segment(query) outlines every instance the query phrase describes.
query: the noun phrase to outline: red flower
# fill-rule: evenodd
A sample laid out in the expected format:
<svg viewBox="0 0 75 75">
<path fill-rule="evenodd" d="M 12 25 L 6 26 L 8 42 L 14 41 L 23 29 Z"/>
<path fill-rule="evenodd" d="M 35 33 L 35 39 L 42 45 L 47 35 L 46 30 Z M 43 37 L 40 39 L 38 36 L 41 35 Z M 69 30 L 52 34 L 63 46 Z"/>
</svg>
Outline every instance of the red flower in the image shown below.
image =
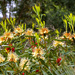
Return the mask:
<svg viewBox="0 0 75 75">
<path fill-rule="evenodd" d="M 33 48 L 33 45 L 30 47 Z"/>
<path fill-rule="evenodd" d="M 60 56 L 59 58 L 55 61 L 59 64 L 62 59 L 61 58 Z"/>
<path fill-rule="evenodd" d="M 58 65 L 59 67 L 61 63 L 59 63 Z"/>
<path fill-rule="evenodd" d="M 9 46 L 12 46 L 12 44 L 9 44 Z"/>
<path fill-rule="evenodd" d="M 24 73 L 21 74 L 24 75 Z"/>
<path fill-rule="evenodd" d="M 32 52 L 36 51 L 34 50 L 33 48 Z"/>
<path fill-rule="evenodd" d="M 13 46 L 12 51 L 13 52 L 15 52 L 15 48 Z"/>
<path fill-rule="evenodd" d="M 8 51 L 10 50 L 10 47 L 5 49 Z"/>
<path fill-rule="evenodd" d="M 32 44 L 31 48 L 37 47 L 35 45 L 33 46 Z"/>
<path fill-rule="evenodd" d="M 33 40 L 32 42 L 34 42 Z"/>
<path fill-rule="evenodd" d="M 39 70 L 36 70 L 36 72 L 39 72 Z"/>
<path fill-rule="evenodd" d="M 38 44 L 36 43 L 35 43 L 36 45 Z"/>
<path fill-rule="evenodd" d="M 34 47 L 36 47 L 35 44 Z"/>
</svg>

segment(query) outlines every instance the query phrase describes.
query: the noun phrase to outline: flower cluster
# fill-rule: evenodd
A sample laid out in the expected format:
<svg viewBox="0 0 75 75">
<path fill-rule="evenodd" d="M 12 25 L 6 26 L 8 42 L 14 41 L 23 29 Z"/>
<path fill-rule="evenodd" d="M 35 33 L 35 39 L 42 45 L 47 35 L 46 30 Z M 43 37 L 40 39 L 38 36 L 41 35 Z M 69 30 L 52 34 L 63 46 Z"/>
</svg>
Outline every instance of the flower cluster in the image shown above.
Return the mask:
<svg viewBox="0 0 75 75">
<path fill-rule="evenodd" d="M 19 63 L 20 69 L 21 71 L 24 67 L 24 71 L 25 70 L 29 71 L 30 69 L 29 64 L 30 66 L 30 61 L 29 60 L 25 58 L 21 58 L 20 65 Z M 26 66 L 23 65 L 27 64 L 26 65 Z"/>
<path fill-rule="evenodd" d="M 61 63 L 59 62 L 63 59 L 60 57 L 56 60 L 56 62 L 58 65 L 58 67 Z"/>
<path fill-rule="evenodd" d="M 10 46 L 5 49 L 8 54 L 11 50 L 11 52 L 15 52 L 15 48 L 11 46 L 13 45 L 11 44 L 7 45 Z"/>
<path fill-rule="evenodd" d="M 44 60 L 45 58 L 42 56 L 44 53 L 43 49 L 40 47 L 39 48 L 35 47 L 34 46 L 32 54 L 35 58 L 38 57 L 39 57 Z"/>
<path fill-rule="evenodd" d="M 5 59 L 1 53 L 0 56 L 0 63 L 5 61 Z"/>
</svg>

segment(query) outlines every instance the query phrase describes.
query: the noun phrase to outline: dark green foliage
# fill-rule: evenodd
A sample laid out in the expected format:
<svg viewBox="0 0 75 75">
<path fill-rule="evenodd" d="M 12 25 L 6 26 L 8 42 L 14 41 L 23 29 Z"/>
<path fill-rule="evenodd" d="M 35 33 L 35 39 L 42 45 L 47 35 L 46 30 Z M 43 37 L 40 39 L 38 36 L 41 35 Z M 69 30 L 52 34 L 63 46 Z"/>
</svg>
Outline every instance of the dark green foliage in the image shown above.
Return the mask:
<svg viewBox="0 0 75 75">
<path fill-rule="evenodd" d="M 64 31 L 64 28 L 62 19 L 64 16 L 65 15 L 69 15 L 67 14 L 71 13 L 75 14 L 75 0 L 59 0 L 61 1 L 57 0 L 2 0 L 4 1 L 0 1 L 1 10 L 2 12 L 4 20 L 6 17 L 6 11 L 7 13 L 6 8 L 6 4 L 11 4 L 11 1 L 15 1 L 16 5 L 16 7 L 14 8 L 12 8 L 12 5 L 10 9 L 13 9 L 9 11 L 12 12 L 16 11 L 16 13 L 14 14 L 17 19 L 16 22 L 18 25 L 20 22 L 28 24 L 27 25 L 27 27 L 31 27 L 32 23 L 33 20 L 35 23 L 35 19 L 33 19 L 31 15 L 33 14 L 31 13 L 35 14 L 34 13 L 32 9 L 32 6 L 36 5 L 34 4 L 39 5 L 40 3 L 41 10 L 41 14 L 46 14 L 46 16 L 43 16 L 42 20 L 43 22 L 43 20 L 46 21 L 46 26 L 50 28 L 50 29 L 54 29 L 53 28 L 54 25 L 55 29 L 60 29 L 61 27 L 61 31 Z M 9 17 L 11 17 L 10 14 Z"/>
</svg>

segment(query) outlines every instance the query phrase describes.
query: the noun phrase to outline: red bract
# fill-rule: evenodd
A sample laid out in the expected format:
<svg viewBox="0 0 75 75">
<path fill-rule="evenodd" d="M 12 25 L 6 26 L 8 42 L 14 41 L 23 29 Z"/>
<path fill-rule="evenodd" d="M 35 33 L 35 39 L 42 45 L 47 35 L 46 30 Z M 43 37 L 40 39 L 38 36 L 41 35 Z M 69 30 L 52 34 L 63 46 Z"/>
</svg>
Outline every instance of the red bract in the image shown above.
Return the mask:
<svg viewBox="0 0 75 75">
<path fill-rule="evenodd" d="M 24 73 L 21 74 L 24 75 Z"/>
<path fill-rule="evenodd" d="M 15 52 L 15 48 L 13 46 L 12 51 L 13 52 Z"/>
<path fill-rule="evenodd" d="M 39 72 L 39 70 L 36 70 L 36 72 Z"/>
<path fill-rule="evenodd" d="M 56 61 L 58 63 L 60 63 L 61 59 L 62 60 L 60 56 Z"/>
</svg>

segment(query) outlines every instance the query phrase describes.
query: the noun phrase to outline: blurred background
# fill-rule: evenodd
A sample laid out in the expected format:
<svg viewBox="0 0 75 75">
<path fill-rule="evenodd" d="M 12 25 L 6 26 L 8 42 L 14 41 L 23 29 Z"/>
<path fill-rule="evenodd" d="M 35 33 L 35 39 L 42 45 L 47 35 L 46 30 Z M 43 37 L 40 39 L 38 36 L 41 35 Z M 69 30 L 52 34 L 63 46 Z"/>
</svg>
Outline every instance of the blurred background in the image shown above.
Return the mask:
<svg viewBox="0 0 75 75">
<path fill-rule="evenodd" d="M 36 5 L 34 4 L 39 5 L 40 3 L 41 10 L 41 14 L 46 14 L 46 16 L 43 16 L 42 21 L 43 19 L 46 23 L 46 26 L 49 28 L 54 27 L 56 29 L 61 29 L 61 31 L 65 31 L 64 30 L 63 20 L 62 20 L 64 17 L 64 15 L 69 15 L 67 14 L 73 13 L 75 16 L 75 0 L 0 0 L 0 21 L 7 19 L 5 18 L 10 18 L 10 17 L 14 18 L 15 16 L 16 20 L 17 25 L 18 24 L 21 22 L 22 23 L 26 23 L 27 25 L 27 27 L 31 27 L 32 26 L 32 22 L 35 22 L 34 16 L 33 15 L 34 13 L 32 9 L 32 6 Z"/>
</svg>

